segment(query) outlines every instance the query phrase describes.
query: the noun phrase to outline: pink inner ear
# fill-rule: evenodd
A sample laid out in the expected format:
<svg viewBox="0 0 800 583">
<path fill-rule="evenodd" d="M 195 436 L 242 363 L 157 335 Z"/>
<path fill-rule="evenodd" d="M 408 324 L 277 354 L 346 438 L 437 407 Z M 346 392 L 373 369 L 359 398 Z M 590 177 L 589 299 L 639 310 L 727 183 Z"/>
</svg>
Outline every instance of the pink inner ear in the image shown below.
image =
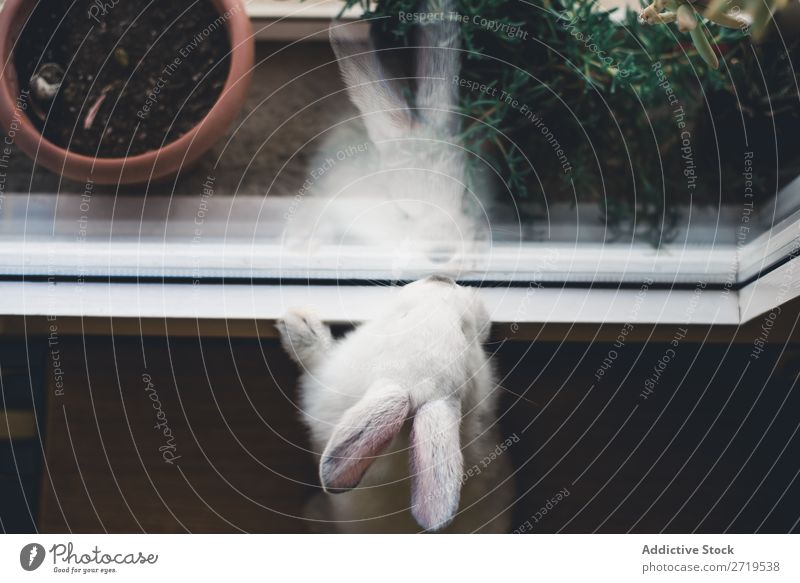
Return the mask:
<svg viewBox="0 0 800 583">
<path fill-rule="evenodd" d="M 320 479 L 323 487 L 326 491 L 334 493 L 343 492 L 356 487 L 369 467 L 375 460 L 390 444 L 402 427 L 409 410 L 409 402 L 405 392 L 396 387 L 390 387 L 371 391 L 345 413 L 325 449 L 320 462 Z"/>
</svg>

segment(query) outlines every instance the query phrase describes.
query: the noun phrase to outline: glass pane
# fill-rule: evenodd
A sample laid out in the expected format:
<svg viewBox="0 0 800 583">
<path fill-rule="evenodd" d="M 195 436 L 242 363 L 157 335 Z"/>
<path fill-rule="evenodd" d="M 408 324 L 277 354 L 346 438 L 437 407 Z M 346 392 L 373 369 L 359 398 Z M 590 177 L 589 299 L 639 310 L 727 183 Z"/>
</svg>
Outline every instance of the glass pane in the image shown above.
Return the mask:
<svg viewBox="0 0 800 583">
<path fill-rule="evenodd" d="M 177 177 L 131 187 L 75 182 L 35 165 L 13 145 L 5 155 L 0 207 L 0 264 L 5 275 L 98 277 L 261 278 L 404 280 L 430 273 L 450 273 L 464 280 L 614 282 L 643 280 L 719 283 L 751 277 L 790 252 L 797 221 L 800 112 L 795 68 L 796 34 L 789 20 L 754 44 L 750 31 L 707 27 L 722 66 L 715 70 L 703 62 L 688 37 L 671 27 L 639 24 L 635 11 L 601 12 L 613 4 L 575 1 L 560 9 L 520 3 L 473 14 L 467 9 L 425 27 L 402 11 L 403 3 L 383 3 L 369 49 L 364 27 L 356 24 L 350 40 L 380 56 L 373 62 L 345 47 L 338 61 L 328 42 L 257 42 L 255 75 L 243 110 L 232 127 L 199 162 L 183 168 Z M 370 90 L 348 94 L 340 64 L 381 64 L 360 79 Z M 430 64 L 431 54 L 458 56 L 452 65 Z M 426 72 L 449 74 L 426 84 Z M 435 49 L 419 40 L 440 41 Z"/>
</svg>

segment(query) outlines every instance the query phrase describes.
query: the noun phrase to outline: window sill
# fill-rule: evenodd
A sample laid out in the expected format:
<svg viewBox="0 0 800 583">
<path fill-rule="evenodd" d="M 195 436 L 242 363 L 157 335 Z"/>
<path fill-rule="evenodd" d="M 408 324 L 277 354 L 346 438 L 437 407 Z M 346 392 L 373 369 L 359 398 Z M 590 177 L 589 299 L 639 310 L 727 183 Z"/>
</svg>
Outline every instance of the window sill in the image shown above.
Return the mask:
<svg viewBox="0 0 800 583">
<path fill-rule="evenodd" d="M 397 292 L 397 287 L 377 286 L 192 284 L 5 281 L 0 283 L 0 295 L 3 299 L 2 316 L 47 316 L 91 318 L 173 318 L 274 321 L 290 307 L 305 306 L 313 309 L 326 321 L 345 324 L 362 322 L 375 316 L 385 302 Z M 708 290 L 696 295 L 694 290 L 630 289 L 552 288 L 531 287 L 481 288 L 481 293 L 496 324 L 509 325 L 552 323 L 637 324 L 735 325 L 739 323 L 738 293 Z"/>
</svg>

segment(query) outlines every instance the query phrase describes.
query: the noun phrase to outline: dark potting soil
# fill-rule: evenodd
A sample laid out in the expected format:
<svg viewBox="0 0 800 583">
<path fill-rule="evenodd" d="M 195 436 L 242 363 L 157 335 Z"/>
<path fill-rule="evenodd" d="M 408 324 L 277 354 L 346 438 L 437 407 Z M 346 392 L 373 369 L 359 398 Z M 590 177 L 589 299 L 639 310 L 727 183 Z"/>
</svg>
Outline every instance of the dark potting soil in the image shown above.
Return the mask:
<svg viewBox="0 0 800 583">
<path fill-rule="evenodd" d="M 224 18 L 209 0 L 39 0 L 16 45 L 15 62 L 21 90 L 31 89 L 29 115 L 47 139 L 74 152 L 98 157 L 120 157 L 155 150 L 180 137 L 201 121 L 216 101 L 224 85 L 229 69 L 229 42 Z M 51 99 L 41 89 L 41 79 L 51 83 L 45 87 L 57 91 Z M 56 80 L 62 75 L 60 88 Z"/>
</svg>

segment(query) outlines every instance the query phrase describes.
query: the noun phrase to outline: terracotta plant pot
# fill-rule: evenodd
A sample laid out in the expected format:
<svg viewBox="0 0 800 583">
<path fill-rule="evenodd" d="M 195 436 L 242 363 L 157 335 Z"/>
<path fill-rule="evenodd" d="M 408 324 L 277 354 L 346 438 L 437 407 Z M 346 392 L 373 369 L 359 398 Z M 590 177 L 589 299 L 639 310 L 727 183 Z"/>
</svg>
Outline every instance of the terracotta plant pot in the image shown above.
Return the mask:
<svg viewBox="0 0 800 583">
<path fill-rule="evenodd" d="M 26 0 L 6 0 L 0 15 L 0 117 L 5 133 L 0 142 L 0 151 L 9 146 L 12 141 L 38 164 L 56 173 L 81 182 L 92 182 L 100 184 L 123 184 L 140 183 L 174 176 L 182 167 L 192 164 L 220 138 L 243 106 L 250 83 L 254 61 L 254 44 L 249 17 L 241 0 L 212 0 L 219 13 L 228 15 L 225 24 L 231 48 L 229 72 L 221 94 L 201 122 L 179 138 L 158 149 L 125 158 L 106 158 L 89 156 L 68 151 L 46 139 L 17 103 L 20 92 L 12 50 L 26 20 L 37 3 Z"/>
</svg>

